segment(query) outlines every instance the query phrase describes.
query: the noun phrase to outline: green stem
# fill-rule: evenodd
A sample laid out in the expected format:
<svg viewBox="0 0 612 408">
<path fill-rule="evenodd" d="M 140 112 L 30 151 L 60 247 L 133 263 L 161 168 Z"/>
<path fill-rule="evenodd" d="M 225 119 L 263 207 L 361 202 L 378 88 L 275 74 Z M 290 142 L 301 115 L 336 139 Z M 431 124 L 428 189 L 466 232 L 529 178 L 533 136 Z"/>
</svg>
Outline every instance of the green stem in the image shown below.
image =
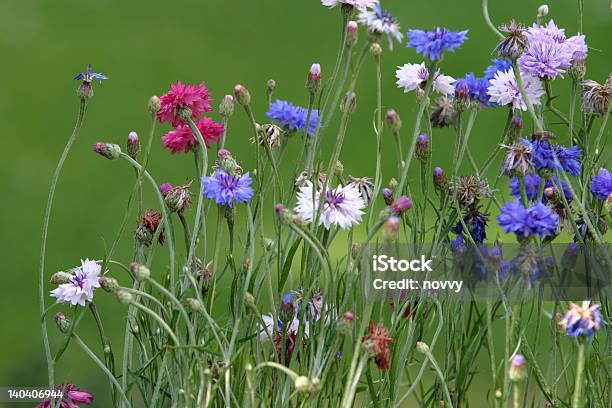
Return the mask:
<svg viewBox="0 0 612 408">
<path fill-rule="evenodd" d="M 44 277 L 46 246 L 49 223 L 56 187 L 65 161 L 81 129 L 86 110 L 87 100 L 82 98 L 80 102 L 80 107 L 74 129 L 66 144 L 53 175 L 44 216 L 39 263 L 39 305 L 43 343 L 47 362 L 48 378 L 49 388 L 55 387 L 54 372 L 54 362 L 52 356 L 49 340 L 45 317 L 45 300 Z"/>
<path fill-rule="evenodd" d="M 583 406 L 582 389 L 584 379 L 583 377 L 585 361 L 585 344 L 581 341 L 578 346 L 577 362 L 574 392 L 572 402 L 572 408 L 580 408 Z"/>
</svg>

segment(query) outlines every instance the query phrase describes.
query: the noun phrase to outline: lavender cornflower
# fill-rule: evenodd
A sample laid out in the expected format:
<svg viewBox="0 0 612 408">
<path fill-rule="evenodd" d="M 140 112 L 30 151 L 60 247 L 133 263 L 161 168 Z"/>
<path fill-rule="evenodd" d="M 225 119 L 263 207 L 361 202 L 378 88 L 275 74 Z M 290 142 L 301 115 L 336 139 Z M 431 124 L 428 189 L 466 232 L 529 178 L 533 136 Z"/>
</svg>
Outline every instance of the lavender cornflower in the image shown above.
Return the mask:
<svg viewBox="0 0 612 408">
<path fill-rule="evenodd" d="M 364 212 L 362 210 L 366 205 L 357 186 L 351 184 L 344 186 L 338 186 L 335 190 L 328 189 L 325 193 L 324 199 L 321 200 L 321 190 L 317 190 L 313 197 L 313 184 L 309 181 L 305 181 L 303 186 L 299 188 L 297 196 L 297 204 L 294 210 L 299 216 L 307 222 L 312 222 L 319 210 L 320 202 L 323 206 L 317 225 L 323 224 L 326 229 L 330 229 L 332 224 L 338 226 L 343 229 L 347 229 L 359 223 Z"/>
<path fill-rule="evenodd" d="M 367 26 L 370 32 L 379 36 L 384 34 L 387 35 L 390 50 L 393 50 L 393 41 L 401 42 L 403 38 L 399 24 L 393 15 L 386 10 L 382 9 L 379 1 L 376 1 L 372 10 L 365 10 L 360 13 L 358 20 L 361 23 Z"/>
<path fill-rule="evenodd" d="M 459 48 L 467 38 L 467 34 L 468 30 L 458 31 L 451 31 L 446 28 L 437 27 L 432 31 L 427 31 L 415 29 L 409 30 L 407 34 L 409 40 L 407 44 L 408 47 L 415 48 L 417 53 L 422 54 L 424 58 L 428 57 L 432 61 L 441 60 L 444 51 L 454 51 Z"/>
<path fill-rule="evenodd" d="M 536 173 L 531 173 L 524 176 L 524 181 L 526 196 L 529 201 L 536 201 L 542 178 Z M 510 181 L 509 186 L 511 190 L 511 195 L 516 198 L 520 198 L 522 196 L 520 182 L 518 177 L 513 177 Z M 561 184 L 565 196 L 568 202 L 572 200 L 573 198 L 571 191 L 565 182 L 562 179 Z M 559 185 L 557 178 L 555 176 L 555 183 L 550 179 L 545 179 L 544 184 L 544 189 L 546 194 L 546 188 L 552 188 Z M 542 202 L 546 203 L 548 200 L 545 194 L 542 196 Z"/>
<path fill-rule="evenodd" d="M 585 337 L 590 339 L 600 328 L 604 323 L 603 319 L 598 309 L 601 305 L 595 304 L 591 305 L 589 300 L 583 301 L 581 306 L 571 302 L 567 312 L 559 322 L 559 324 L 566 332 L 569 337 Z"/>
<path fill-rule="evenodd" d="M 424 62 L 420 64 L 411 64 L 409 63 L 402 66 L 398 66 L 398 69 L 396 70 L 397 84 L 399 88 L 404 88 L 405 93 L 418 89 L 423 89 L 429 76 L 429 71 Z M 454 89 L 453 84 L 456 80 L 449 76 L 441 74 L 438 70 L 434 76 L 433 85 L 433 90 L 445 95 L 454 94 Z"/>
<path fill-rule="evenodd" d="M 502 106 L 511 104 L 514 109 L 527 110 L 527 106 L 520 92 L 513 70 L 508 70 L 503 72 L 501 71 L 496 72 L 493 78 L 489 80 L 489 87 L 486 89 L 489 96 L 489 101 Z M 522 78 L 526 94 L 533 105 L 540 105 L 540 97 L 545 93 L 539 80 L 529 75 L 522 75 Z"/>
<path fill-rule="evenodd" d="M 206 176 L 202 178 L 204 192 L 204 196 L 210 199 L 214 198 L 217 204 L 222 205 L 227 205 L 232 209 L 234 202 L 248 202 L 252 197 L 254 193 L 251 187 L 252 180 L 248 172 L 240 176 L 230 174 L 223 170 L 219 169 L 210 176 Z"/>
<path fill-rule="evenodd" d="M 93 301 L 94 289 L 100 287 L 99 278 L 101 267 L 98 263 L 92 260 L 81 260 L 81 266 L 76 268 L 73 275 L 68 278 L 68 283 L 61 284 L 55 289 L 51 291 L 51 296 L 57 298 L 59 303 L 69 303 L 73 305 L 79 304 L 81 306 L 85 306 L 87 302 Z"/>
<path fill-rule="evenodd" d="M 277 99 L 274 103 L 272 103 L 269 110 L 266 114 L 269 118 L 284 126 L 291 132 L 305 129 L 308 111 L 304 108 L 296 106 L 289 102 Z M 310 117 L 310 122 L 308 126 L 308 134 L 311 135 L 315 133 L 318 119 L 318 110 L 312 109 Z"/>
<path fill-rule="evenodd" d="M 494 58 L 491 60 L 493 64 L 487 67 L 484 71 L 484 77 L 488 80 L 492 79 L 498 71 L 504 72 L 512 68 L 512 60 L 505 58 Z"/>
<path fill-rule="evenodd" d="M 607 200 L 612 193 L 612 173 L 605 168 L 600 168 L 597 175 L 593 176 L 591 180 L 591 191 L 594 196 L 599 200 Z"/>
<path fill-rule="evenodd" d="M 558 215 L 552 212 L 550 208 L 541 203 L 525 208 L 519 200 L 515 198 L 514 202 L 506 202 L 497 218 L 499 225 L 503 228 L 506 233 L 514 232 L 519 237 L 523 236 L 528 237 L 534 235 L 538 235 L 541 237 L 555 235 L 558 225 Z"/>
<path fill-rule="evenodd" d="M 474 73 L 469 73 L 463 78 L 457 79 L 455 86 L 456 90 L 458 85 L 465 84 L 467 87 L 470 100 L 479 102 L 485 106 L 490 106 L 489 97 L 487 91 L 489 84 L 488 78 L 480 78 L 475 76 Z"/>
</svg>

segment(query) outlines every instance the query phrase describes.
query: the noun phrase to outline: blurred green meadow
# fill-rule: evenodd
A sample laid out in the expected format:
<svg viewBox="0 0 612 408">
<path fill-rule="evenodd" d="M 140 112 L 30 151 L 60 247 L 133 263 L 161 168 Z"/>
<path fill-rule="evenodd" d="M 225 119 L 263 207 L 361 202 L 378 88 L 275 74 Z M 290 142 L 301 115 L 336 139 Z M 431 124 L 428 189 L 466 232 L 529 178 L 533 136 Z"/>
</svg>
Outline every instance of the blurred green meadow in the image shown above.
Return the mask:
<svg viewBox="0 0 612 408">
<path fill-rule="evenodd" d="M 85 125 L 65 165 L 56 195 L 49 232 L 46 267 L 48 278 L 53 272 L 77 265 L 82 257 L 101 259 L 117 233 L 134 180 L 134 173 L 123 161 L 110 162 L 93 154 L 91 145 L 99 139 L 124 145 L 128 132 L 136 130 L 144 141 L 150 127 L 145 106 L 150 95 L 162 95 L 173 81 L 205 82 L 217 102 L 238 83 L 244 84 L 252 94 L 256 119 L 263 123 L 266 109 L 266 81 L 272 77 L 278 84 L 273 96 L 306 106 L 308 97 L 303 84 L 310 64 L 319 62 L 325 79 L 334 65 L 340 26 L 340 11 L 324 8 L 318 0 L 278 0 L 122 1 L 116 0 L 78 1 L 4 0 L 0 2 L 0 119 L 2 130 L 0 166 L 4 193 L 0 201 L 1 298 L 0 386 L 35 386 L 47 383 L 38 314 L 37 271 L 43 213 L 53 169 L 71 131 L 78 108 L 74 75 L 91 63 L 95 71 L 108 75 L 111 79 L 94 85 L 95 95 L 89 104 Z M 497 40 L 483 20 L 480 1 L 432 1 L 385 0 L 381 3 L 399 19 L 402 29 L 444 26 L 454 29 L 469 29 L 469 40 L 458 52 L 446 55 L 441 71 L 456 78 L 472 71 L 479 75 L 488 63 Z M 347 175 L 374 177 L 375 141 L 372 125 L 375 106 L 374 68 L 370 59 L 366 60 L 357 89 L 358 100 L 341 157 Z M 610 71 L 611 12 L 609 0 L 585 1 L 583 27 L 590 47 L 587 77 L 602 82 Z M 383 106 L 396 108 L 407 128 L 412 128 L 415 109 L 414 94 L 405 94 L 395 86 L 395 66 L 420 61 L 413 50 L 397 44 L 391 54 L 383 41 Z M 57 379 L 73 382 L 97 395 L 95 406 L 105 406 L 108 386 L 98 369 L 73 345 L 58 366 Z M 151 172 L 157 181 L 177 184 L 195 177 L 191 155 L 171 155 L 158 140 L 169 127 L 158 126 L 152 150 Z M 479 113 L 470 142 L 471 153 L 481 162 L 498 141 L 506 110 L 486 110 Z M 248 169 L 253 163 L 249 124 L 239 106 L 230 120 L 227 147 Z M 491 2 L 490 13 L 496 25 L 513 18 L 529 24 L 534 20 L 539 1 L 518 0 L 511 2 Z M 124 327 L 125 311 L 112 297 L 100 292 L 95 298 L 118 354 L 122 338 L 112 335 Z M 550 1 L 550 16 L 571 35 L 578 31 L 577 0 Z M 452 130 L 442 129 L 434 133 L 433 165 L 449 166 L 455 139 Z M 132 253 L 131 236 L 137 215 L 133 212 L 115 258 L 129 262 Z M 386 132 L 383 144 L 385 182 L 396 168 L 393 138 Z M 96 329 L 88 314 L 79 330 L 81 337 L 89 340 L 95 351 L 100 352 Z M 322 142 L 328 155 L 335 136 L 333 123 Z M 570 83 L 568 79 L 554 82 L 554 91 L 568 95 Z M 296 155 L 301 145 L 297 137 L 285 154 Z M 56 344 L 61 338 L 50 324 L 51 341 Z M 565 111 L 568 103 L 564 96 L 554 102 Z M 553 125 L 564 144 L 568 135 Z M 151 194 L 147 196 L 150 206 L 156 206 Z M 280 170 L 293 171 L 292 163 Z"/>
</svg>

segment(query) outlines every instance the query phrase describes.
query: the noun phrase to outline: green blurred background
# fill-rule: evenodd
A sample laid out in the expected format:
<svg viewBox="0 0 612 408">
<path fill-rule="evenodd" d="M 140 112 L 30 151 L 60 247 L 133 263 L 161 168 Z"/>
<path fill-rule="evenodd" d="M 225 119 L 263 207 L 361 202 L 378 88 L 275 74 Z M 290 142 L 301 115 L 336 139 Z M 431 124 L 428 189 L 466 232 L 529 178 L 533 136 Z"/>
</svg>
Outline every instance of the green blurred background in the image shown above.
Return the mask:
<svg viewBox="0 0 612 408">
<path fill-rule="evenodd" d="M 308 102 L 303 82 L 311 62 L 321 62 L 324 78 L 329 75 L 335 60 L 340 20 L 339 9 L 328 10 L 317 0 L 120 1 L 116 0 L 79 1 L 5 0 L 0 2 L 0 120 L 3 129 L 0 165 L 4 197 L 0 202 L 2 273 L 0 367 L 0 386 L 34 386 L 46 383 L 46 372 L 38 319 L 37 270 L 43 213 L 52 172 L 74 122 L 78 106 L 73 76 L 91 62 L 95 71 L 108 75 L 110 80 L 95 84 L 95 95 L 89 107 L 83 130 L 65 165 L 56 196 L 49 233 L 46 268 L 48 276 L 58 270 L 77 265 L 82 257 L 101 258 L 117 232 L 133 182 L 133 171 L 123 162 L 110 162 L 92 154 L 91 145 L 99 139 L 124 145 L 128 132 L 135 129 L 144 140 L 149 129 L 145 103 L 151 95 L 165 92 L 172 81 L 206 82 L 217 102 L 239 82 L 251 89 L 257 121 L 264 122 L 266 80 L 274 78 L 278 85 L 274 96 L 304 105 Z M 480 1 L 429 1 L 383 0 L 383 6 L 394 13 L 403 28 L 430 28 L 437 25 L 469 30 L 469 39 L 457 53 L 445 55 L 442 72 L 457 78 L 472 70 L 478 74 L 487 66 L 497 39 L 483 21 Z M 341 159 L 348 174 L 373 176 L 375 160 L 372 121 L 375 104 L 374 69 L 370 58 L 364 66 L 358 86 L 358 109 L 351 122 Z M 609 41 L 612 36 L 609 0 L 585 1 L 584 28 L 590 48 L 587 77 L 602 82 L 610 71 Z M 415 110 L 414 94 L 405 95 L 395 86 L 394 67 L 409 62 L 420 62 L 414 51 L 398 44 L 390 54 L 385 43 L 383 58 L 383 106 L 396 108 L 408 129 L 412 127 Z M 73 345 L 58 367 L 57 379 L 73 382 L 96 393 L 96 406 L 105 406 L 107 385 L 99 370 Z M 160 126 L 153 142 L 151 171 L 159 182 L 179 183 L 194 176 L 192 156 L 174 155 L 163 149 L 159 138 L 168 127 Z M 490 109 L 479 114 L 470 144 L 474 156 L 481 162 L 497 142 L 507 111 Z M 239 108 L 230 121 L 227 147 L 249 168 L 253 162 L 249 128 L 244 113 Z M 539 1 L 518 0 L 509 2 L 491 2 L 491 16 L 496 24 L 515 18 L 527 24 L 534 20 Z M 125 311 L 111 297 L 101 293 L 96 299 L 115 346 L 122 343 L 116 332 L 123 327 Z M 578 30 L 577 0 L 550 2 L 550 16 L 572 36 Z M 455 135 L 446 128 L 435 133 L 433 165 L 449 166 Z M 392 137 L 384 134 L 385 180 L 392 176 L 395 166 Z M 133 213 L 116 258 L 128 263 L 132 249 L 129 238 L 136 219 Z M 99 352 L 97 335 L 89 315 L 78 331 Z M 328 155 L 335 136 L 333 124 L 322 145 Z M 568 95 L 568 79 L 554 82 L 555 91 Z M 53 344 L 60 340 L 53 325 L 49 325 Z M 557 105 L 566 111 L 567 98 L 560 97 Z M 287 154 L 297 153 L 297 138 Z"/>
</svg>

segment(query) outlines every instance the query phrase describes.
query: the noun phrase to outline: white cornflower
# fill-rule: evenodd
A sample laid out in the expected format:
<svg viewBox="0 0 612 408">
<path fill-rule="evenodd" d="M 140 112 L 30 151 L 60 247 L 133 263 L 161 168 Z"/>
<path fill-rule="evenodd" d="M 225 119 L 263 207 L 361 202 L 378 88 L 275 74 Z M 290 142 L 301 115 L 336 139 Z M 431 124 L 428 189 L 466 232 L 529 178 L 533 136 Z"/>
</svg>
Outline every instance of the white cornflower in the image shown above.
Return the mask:
<svg viewBox="0 0 612 408">
<path fill-rule="evenodd" d="M 334 7 L 338 5 L 346 4 L 352 6 L 360 11 L 363 11 L 369 8 L 373 7 L 377 0 L 321 0 L 321 3 L 325 6 Z"/>
<path fill-rule="evenodd" d="M 393 15 L 387 11 L 382 9 L 379 2 L 377 0 L 372 10 L 364 10 L 359 15 L 359 22 L 367 26 L 370 31 L 377 34 L 386 34 L 388 38 L 390 50 L 393 48 L 393 39 L 401 43 L 403 36 L 400 30 L 399 24 Z"/>
<path fill-rule="evenodd" d="M 404 88 L 404 92 L 410 92 L 425 85 L 429 75 L 429 71 L 424 62 L 420 64 L 411 64 L 409 63 L 399 67 L 396 71 L 397 83 L 398 87 Z M 455 79 L 449 76 L 442 74 L 438 71 L 434 77 L 433 90 L 444 95 L 449 95 L 454 93 L 454 88 L 452 84 L 455 82 Z"/>
<path fill-rule="evenodd" d="M 527 106 L 521 94 L 513 71 L 510 69 L 505 71 L 497 71 L 494 77 L 489 81 L 490 85 L 487 89 L 487 94 L 490 96 L 489 101 L 501 105 L 505 105 L 512 104 L 513 109 L 519 109 L 523 111 L 527 111 Z M 540 82 L 537 78 L 526 74 L 521 74 L 522 79 L 526 94 L 532 104 L 539 105 L 541 96 L 545 93 Z"/>
<path fill-rule="evenodd" d="M 78 304 L 85 307 L 85 301 L 93 301 L 93 290 L 100 287 L 99 276 L 101 269 L 100 265 L 96 262 L 92 260 L 86 259 L 85 261 L 81 260 L 82 266 L 76 268 L 73 275 L 68 278 L 69 283 L 61 284 L 55 289 L 51 291 L 51 296 L 57 298 L 59 302 L 74 305 Z"/>
<path fill-rule="evenodd" d="M 343 187 L 339 186 L 334 190 L 328 189 L 323 200 L 323 206 L 318 223 L 324 225 L 327 230 L 332 224 L 338 226 L 343 229 L 347 229 L 359 223 L 364 212 L 362 210 L 366 205 L 357 187 L 351 184 Z M 313 197 L 313 184 L 309 181 L 302 187 L 300 187 L 297 197 L 297 205 L 294 210 L 303 219 L 307 222 L 312 222 L 318 210 L 321 193 L 319 189 Z"/>
</svg>

